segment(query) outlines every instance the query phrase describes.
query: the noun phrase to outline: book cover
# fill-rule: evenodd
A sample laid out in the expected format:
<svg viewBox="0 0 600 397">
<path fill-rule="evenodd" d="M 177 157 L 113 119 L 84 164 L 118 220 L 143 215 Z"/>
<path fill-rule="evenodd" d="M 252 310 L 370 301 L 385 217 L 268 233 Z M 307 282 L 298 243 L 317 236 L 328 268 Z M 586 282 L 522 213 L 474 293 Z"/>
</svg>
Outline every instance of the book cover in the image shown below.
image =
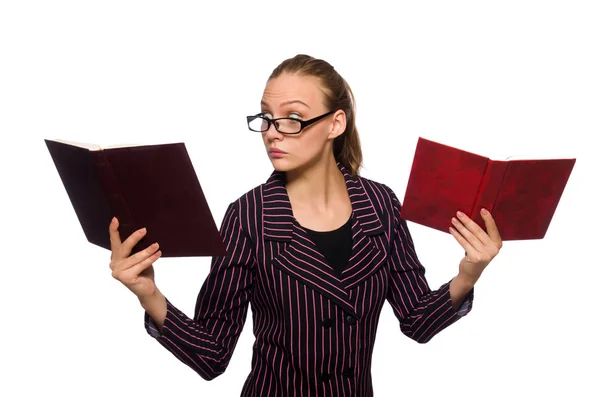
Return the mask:
<svg viewBox="0 0 600 397">
<path fill-rule="evenodd" d="M 545 236 L 575 163 L 575 158 L 528 159 L 496 160 L 420 137 L 418 140 L 400 215 L 404 219 L 448 233 L 452 218 L 460 209 L 486 231 L 485 224 L 480 214 L 480 209 L 485 208 L 491 212 L 503 240 L 518 240 L 541 239 Z"/>
<path fill-rule="evenodd" d="M 225 255 L 226 251 L 218 229 L 206 200 L 184 143 L 176 143 L 145 145 L 127 145 L 103 148 L 95 145 L 59 140 L 45 140 L 46 145 L 87 239 L 92 244 L 110 250 L 109 225 L 113 215 L 118 218 L 120 235 L 122 242 L 139 228 L 146 227 L 147 233 L 132 250 L 132 255 L 158 241 L 163 257 L 215 256 Z"/>
</svg>

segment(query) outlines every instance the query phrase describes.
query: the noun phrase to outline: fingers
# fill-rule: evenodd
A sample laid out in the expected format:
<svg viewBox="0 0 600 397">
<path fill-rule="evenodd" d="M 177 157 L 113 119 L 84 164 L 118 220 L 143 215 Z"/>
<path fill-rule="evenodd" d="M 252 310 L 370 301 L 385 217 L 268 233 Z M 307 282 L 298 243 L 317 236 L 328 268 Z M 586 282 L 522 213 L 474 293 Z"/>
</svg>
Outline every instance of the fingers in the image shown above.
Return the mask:
<svg viewBox="0 0 600 397">
<path fill-rule="evenodd" d="M 119 278 L 119 274 L 133 267 L 149 258 L 156 253 L 159 247 L 159 243 L 155 243 L 143 250 L 129 257 L 123 258 L 116 260 L 111 261 L 110 267 L 113 272 L 113 277 Z"/>
<path fill-rule="evenodd" d="M 134 246 L 145 236 L 146 232 L 146 228 L 141 228 L 131 234 L 121 245 L 119 252 L 119 258 L 125 258 L 129 256 Z"/>
<path fill-rule="evenodd" d="M 465 255 L 477 262 L 489 262 L 499 251 L 502 245 L 502 241 L 497 227 L 490 213 L 483 208 L 481 213 L 485 223 L 487 233 L 475 222 L 467 216 L 459 211 L 457 215 L 461 221 L 453 217 L 452 222 L 454 227 L 450 227 L 450 232 L 465 250 Z"/>
<path fill-rule="evenodd" d="M 155 261 L 159 259 L 162 253 L 159 249 L 158 251 L 148 257 L 142 261 L 137 263 L 128 269 L 127 271 L 131 271 L 132 275 L 136 276 L 140 274 L 146 269 L 152 265 Z"/>
<path fill-rule="evenodd" d="M 459 217 L 462 217 L 461 221 L 465 224 L 465 227 L 471 231 L 479 240 L 484 245 L 488 244 L 489 239 L 489 235 L 474 221 L 464 214 L 460 213 Z"/>
<path fill-rule="evenodd" d="M 471 262 L 488 264 L 491 260 L 495 254 L 491 253 L 489 249 L 485 248 L 480 250 L 477 249 L 455 229 L 451 226 L 450 232 L 459 243 L 465 250 L 465 255 Z"/>
<path fill-rule="evenodd" d="M 120 236 L 118 231 L 119 223 L 117 218 L 113 217 L 109 225 L 109 234 L 110 240 L 111 250 L 113 254 L 119 249 L 121 245 L 121 241 Z M 112 260 L 112 255 L 111 258 Z"/>
<path fill-rule="evenodd" d="M 130 267 L 144 260 L 150 256 L 156 253 L 159 247 L 159 243 L 154 243 L 145 249 L 135 254 L 128 258 L 126 259 L 131 263 Z"/>
<path fill-rule="evenodd" d="M 470 245 L 479 251 L 484 250 L 484 244 L 481 240 L 481 236 L 477 229 L 485 234 L 477 224 L 473 221 L 468 218 L 464 213 L 458 212 L 457 214 L 460 219 L 460 221 L 454 217 L 451 220 L 454 227 Z"/>
<path fill-rule="evenodd" d="M 469 251 L 473 251 L 474 249 L 470 243 L 463 237 L 459 231 L 453 227 L 450 227 L 449 230 L 450 232 L 457 241 L 465 250 L 465 256 L 467 256 Z"/>
<path fill-rule="evenodd" d="M 111 260 L 125 258 L 129 256 L 133 248 L 143 237 L 146 233 L 146 228 L 140 229 L 133 233 L 122 243 L 118 229 L 119 227 L 119 222 L 117 217 L 113 217 L 109 225 L 109 231 L 111 250 Z"/>
<path fill-rule="evenodd" d="M 500 248 L 502 245 L 502 239 L 500 235 L 499 230 L 490 212 L 485 209 L 481 209 L 481 214 L 485 224 L 487 232 L 491 240 L 495 242 Z"/>
</svg>

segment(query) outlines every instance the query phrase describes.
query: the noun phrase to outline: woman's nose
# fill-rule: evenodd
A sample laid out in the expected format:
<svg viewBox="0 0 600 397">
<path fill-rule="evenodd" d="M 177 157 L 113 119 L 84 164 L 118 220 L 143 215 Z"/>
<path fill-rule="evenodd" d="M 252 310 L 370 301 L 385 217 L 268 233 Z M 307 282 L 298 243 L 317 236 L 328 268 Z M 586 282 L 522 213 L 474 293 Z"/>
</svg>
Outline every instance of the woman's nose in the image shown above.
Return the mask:
<svg viewBox="0 0 600 397">
<path fill-rule="evenodd" d="M 272 140 L 277 138 L 281 139 L 284 135 L 278 131 L 275 127 L 274 123 L 270 123 L 269 128 L 265 131 L 263 133 L 267 139 Z"/>
</svg>

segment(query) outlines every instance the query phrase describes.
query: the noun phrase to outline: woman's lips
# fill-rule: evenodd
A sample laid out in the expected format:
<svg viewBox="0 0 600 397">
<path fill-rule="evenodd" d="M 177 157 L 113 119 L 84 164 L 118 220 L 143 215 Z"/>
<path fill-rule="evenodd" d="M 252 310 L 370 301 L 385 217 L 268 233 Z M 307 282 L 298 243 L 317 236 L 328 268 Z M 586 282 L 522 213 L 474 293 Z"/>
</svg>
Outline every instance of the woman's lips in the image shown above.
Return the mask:
<svg viewBox="0 0 600 397">
<path fill-rule="evenodd" d="M 279 149 L 271 148 L 273 149 L 269 149 L 269 153 L 270 157 L 275 158 L 280 158 L 286 155 L 287 155 L 287 153 Z"/>
</svg>

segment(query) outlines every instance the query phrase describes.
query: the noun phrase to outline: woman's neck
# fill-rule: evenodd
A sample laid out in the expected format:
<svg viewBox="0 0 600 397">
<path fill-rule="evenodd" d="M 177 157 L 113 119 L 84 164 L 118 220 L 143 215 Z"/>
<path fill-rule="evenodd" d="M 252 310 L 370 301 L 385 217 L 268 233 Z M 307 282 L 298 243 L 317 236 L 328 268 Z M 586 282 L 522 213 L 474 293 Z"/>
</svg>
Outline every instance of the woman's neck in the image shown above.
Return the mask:
<svg viewBox="0 0 600 397">
<path fill-rule="evenodd" d="M 347 196 L 347 192 L 345 184 L 345 180 L 337 165 L 336 159 L 332 156 L 329 159 L 318 162 L 303 169 L 294 170 L 286 172 L 286 186 L 289 197 L 296 207 L 308 207 L 319 212 L 328 212 L 341 200 L 345 200 Z"/>
</svg>

